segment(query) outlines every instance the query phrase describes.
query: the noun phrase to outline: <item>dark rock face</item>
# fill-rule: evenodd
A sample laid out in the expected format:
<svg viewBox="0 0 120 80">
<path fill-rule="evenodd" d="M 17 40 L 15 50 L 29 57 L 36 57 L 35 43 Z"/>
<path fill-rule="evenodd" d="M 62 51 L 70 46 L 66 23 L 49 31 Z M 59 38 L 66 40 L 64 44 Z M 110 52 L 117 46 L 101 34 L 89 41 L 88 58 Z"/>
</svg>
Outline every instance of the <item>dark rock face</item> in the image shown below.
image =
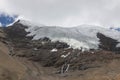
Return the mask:
<svg viewBox="0 0 120 80">
<path fill-rule="evenodd" d="M 25 26 L 19 23 L 19 21 L 15 23 L 13 24 L 15 25 L 7 27 L 3 30 L 5 30 L 7 34 L 9 34 L 8 38 L 9 37 L 14 39 L 15 38 L 26 38 L 27 33 L 28 34 L 25 30 L 26 27 L 27 29 L 27 26 Z"/>
<path fill-rule="evenodd" d="M 99 47 L 104 50 L 113 51 L 120 51 L 120 48 L 118 48 L 116 47 L 119 42 L 118 41 L 111 38 L 107 37 L 104 35 L 100 33 L 97 33 L 97 37 L 101 40 L 99 40 L 100 42 Z"/>
</svg>

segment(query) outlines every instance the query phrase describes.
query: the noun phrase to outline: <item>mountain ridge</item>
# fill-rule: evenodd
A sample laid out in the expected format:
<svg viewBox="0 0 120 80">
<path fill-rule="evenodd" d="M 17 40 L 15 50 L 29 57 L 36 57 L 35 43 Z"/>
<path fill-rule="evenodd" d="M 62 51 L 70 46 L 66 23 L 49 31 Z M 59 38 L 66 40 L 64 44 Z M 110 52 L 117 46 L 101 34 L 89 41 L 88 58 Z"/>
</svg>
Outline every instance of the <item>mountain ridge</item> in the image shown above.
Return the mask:
<svg viewBox="0 0 120 80">
<path fill-rule="evenodd" d="M 22 80 L 107 80 L 105 79 L 119 80 L 120 78 L 119 74 L 120 72 L 120 64 L 119 66 L 120 58 L 119 49 L 117 52 L 116 49 L 116 44 L 119 42 L 103 34 L 99 33 L 97 33 L 97 36 L 100 40 L 101 48 L 96 50 L 97 49 L 82 51 L 82 49 L 78 49 L 70 48 L 69 45 L 63 42 L 57 41 L 54 42 L 50 39 L 46 37 L 35 40 L 33 39 L 34 35 L 32 36 L 25 36 L 31 32 L 26 32 L 26 29 L 31 26 L 26 26 L 17 22 L 12 25 L 3 29 L 6 37 L 6 40 L 11 43 L 10 45 L 12 48 L 13 52 L 10 54 L 8 53 L 10 57 L 16 59 L 20 64 L 24 65 L 26 69 L 25 72 L 26 75 L 24 75 L 25 79 Z M 20 79 L 16 79 L 14 80 L 18 80 Z"/>
<path fill-rule="evenodd" d="M 30 34 L 25 35 L 28 36 L 33 36 L 33 40 L 39 40 L 41 38 L 47 37 L 51 39 L 53 42 L 58 41 L 67 43 L 71 47 L 75 49 L 75 48 L 78 49 L 76 48 L 80 49 L 82 48 L 86 50 L 95 49 L 99 49 L 100 42 L 98 41 L 100 40 L 97 35 L 99 33 L 100 33 L 106 36 L 107 37 L 112 38 L 112 39 L 117 41 L 115 42 L 118 42 L 115 47 L 120 47 L 119 45 L 120 43 L 120 32 L 116 31 L 117 30 L 112 30 L 107 28 L 103 28 L 98 26 L 85 25 L 74 27 L 67 28 L 54 26 L 48 26 L 42 25 L 38 26 L 34 24 L 30 24 L 32 23 L 25 21 L 21 20 L 17 23 L 19 24 L 23 24 L 22 25 L 26 26 L 25 31 L 29 33 Z"/>
<path fill-rule="evenodd" d="M 3 25 L 0 29 L 0 80 L 120 80 L 120 35 L 119 28 L 110 28 L 112 29 L 104 28 L 99 26 L 91 25 L 81 25 L 73 27 L 51 26 L 49 26 L 41 24 L 33 23 L 26 20 L 22 20 L 18 18 L 16 20 L 12 20 L 17 16 L 2 15 L 2 18 L 7 18 L 8 20 L 3 20 L 6 21 L 4 24 L 0 24 L 0 26 Z M 7 27 L 3 27 L 5 26 L 10 21 L 11 24 L 7 25 Z M 0 16 L 0 21 L 2 20 Z"/>
</svg>

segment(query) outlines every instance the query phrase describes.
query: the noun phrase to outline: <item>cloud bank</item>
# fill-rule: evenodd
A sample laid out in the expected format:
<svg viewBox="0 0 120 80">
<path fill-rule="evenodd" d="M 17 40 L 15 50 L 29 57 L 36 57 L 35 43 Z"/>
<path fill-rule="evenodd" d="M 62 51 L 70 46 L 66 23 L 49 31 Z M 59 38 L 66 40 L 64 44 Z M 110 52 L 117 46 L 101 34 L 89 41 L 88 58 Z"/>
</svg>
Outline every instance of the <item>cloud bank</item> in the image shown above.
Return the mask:
<svg viewBox="0 0 120 80">
<path fill-rule="evenodd" d="M 75 26 L 83 24 L 98 25 L 107 27 L 120 26 L 120 0 L 0 0 L 0 11 L 4 11 L 10 14 L 17 14 L 21 16 L 26 19 L 30 20 L 34 22 L 41 23 L 39 24 L 52 25 L 64 26 L 68 27 L 71 26 Z"/>
</svg>

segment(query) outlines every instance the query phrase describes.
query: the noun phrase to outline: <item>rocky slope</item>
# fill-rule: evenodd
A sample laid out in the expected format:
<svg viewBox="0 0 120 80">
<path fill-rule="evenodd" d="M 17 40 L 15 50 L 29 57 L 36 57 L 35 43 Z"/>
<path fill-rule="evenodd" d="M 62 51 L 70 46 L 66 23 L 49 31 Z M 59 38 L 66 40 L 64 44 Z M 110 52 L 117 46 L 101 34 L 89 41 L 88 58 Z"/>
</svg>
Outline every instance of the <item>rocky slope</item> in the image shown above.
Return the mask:
<svg viewBox="0 0 120 80">
<path fill-rule="evenodd" d="M 8 46 L 10 45 L 7 45 L 10 43 L 6 40 L 7 38 L 6 39 L 5 34 L 1 28 L 0 30 L 0 80 L 23 80 L 25 73 L 26 68 L 16 60 L 14 59 L 10 56 L 9 57 L 10 51 L 12 48 Z"/>
<path fill-rule="evenodd" d="M 15 23 L 15 24 L 6 28 L 2 29 L 0 29 L 0 52 L 0 62 L 0 71 L 0 80 L 120 80 L 120 67 L 119 62 L 120 64 L 120 60 L 119 47 L 118 49 L 114 47 L 118 43 L 117 41 L 106 36 L 100 33 L 99 32 L 97 36 L 100 38 L 101 45 L 100 43 L 100 49 L 96 50 L 92 49 L 89 51 L 85 51 L 83 52 L 82 50 L 69 48 L 69 47 L 70 46 L 65 43 L 57 41 L 55 42 L 51 42 L 50 38 L 45 37 L 38 40 L 30 40 L 34 37 L 27 37 L 25 36 L 29 33 L 24 30 L 28 27 L 19 23 Z"/>
</svg>

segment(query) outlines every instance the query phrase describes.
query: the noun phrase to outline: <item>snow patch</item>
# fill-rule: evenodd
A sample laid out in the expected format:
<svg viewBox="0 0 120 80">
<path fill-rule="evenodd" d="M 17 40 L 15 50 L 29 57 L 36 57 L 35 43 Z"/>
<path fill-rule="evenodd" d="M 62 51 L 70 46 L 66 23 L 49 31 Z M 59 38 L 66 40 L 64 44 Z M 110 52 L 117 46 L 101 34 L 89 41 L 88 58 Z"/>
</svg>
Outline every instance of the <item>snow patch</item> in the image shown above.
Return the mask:
<svg viewBox="0 0 120 80">
<path fill-rule="evenodd" d="M 37 51 L 39 49 L 35 48 L 34 47 L 34 51 Z"/>
<path fill-rule="evenodd" d="M 58 41 L 66 43 L 72 48 L 75 49 L 81 49 L 81 47 L 84 47 L 84 49 L 88 49 L 89 51 L 90 48 L 86 43 L 78 41 L 78 40 L 66 38 L 53 38 L 52 40 L 53 42 Z"/>
<path fill-rule="evenodd" d="M 71 53 L 69 51 L 69 53 L 65 55 L 61 55 L 62 58 L 64 58 L 68 57 Z"/>
<path fill-rule="evenodd" d="M 55 52 L 59 51 L 55 48 L 51 50 L 51 52 Z"/>
<path fill-rule="evenodd" d="M 119 44 L 115 47 L 120 47 L 120 42 Z"/>
</svg>

